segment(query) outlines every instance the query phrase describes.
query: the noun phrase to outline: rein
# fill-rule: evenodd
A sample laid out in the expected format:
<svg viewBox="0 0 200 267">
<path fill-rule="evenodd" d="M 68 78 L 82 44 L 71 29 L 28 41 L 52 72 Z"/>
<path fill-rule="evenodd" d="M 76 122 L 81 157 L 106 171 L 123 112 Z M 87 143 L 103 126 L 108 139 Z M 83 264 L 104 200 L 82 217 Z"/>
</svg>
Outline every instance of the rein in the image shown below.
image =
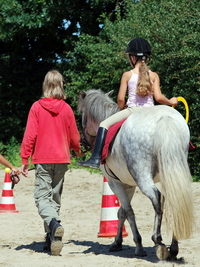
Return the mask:
<svg viewBox="0 0 200 267">
<path fill-rule="evenodd" d="M 84 130 L 82 128 L 81 143 L 80 141 L 81 145 L 82 146 L 83 146 L 85 150 L 83 152 L 85 153 L 92 150 L 94 146 L 90 145 L 88 141 L 87 140 L 86 136 L 84 135 L 86 134 Z M 96 136 L 90 135 L 88 132 L 87 135 L 93 138 L 96 138 Z"/>
</svg>

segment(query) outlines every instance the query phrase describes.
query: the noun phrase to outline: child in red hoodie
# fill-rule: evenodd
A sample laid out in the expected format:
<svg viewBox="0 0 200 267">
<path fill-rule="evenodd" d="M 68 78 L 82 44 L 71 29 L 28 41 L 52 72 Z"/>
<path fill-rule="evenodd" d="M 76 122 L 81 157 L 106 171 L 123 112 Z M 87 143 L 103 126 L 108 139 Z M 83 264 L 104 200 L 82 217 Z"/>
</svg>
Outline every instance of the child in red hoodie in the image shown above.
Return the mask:
<svg viewBox="0 0 200 267">
<path fill-rule="evenodd" d="M 63 77 L 57 70 L 51 70 L 46 75 L 43 84 L 43 97 L 34 103 L 33 104 L 29 112 L 26 128 L 21 146 L 22 168 L 22 173 L 26 178 L 28 175 L 28 160 L 31 156 L 31 161 L 35 166 L 35 188 L 34 195 L 35 201 L 39 214 L 44 221 L 44 225 L 46 234 L 46 241 L 44 247 L 45 250 L 50 250 L 53 255 L 59 255 L 62 249 L 62 237 L 64 233 L 64 230 L 60 223 L 59 213 L 61 205 L 61 196 L 63 185 L 65 172 L 68 170 L 68 164 L 70 164 L 70 149 L 74 150 L 77 157 L 84 156 L 80 148 L 80 135 L 77 128 L 74 114 L 71 108 L 64 100 L 66 98 L 63 86 Z"/>
</svg>

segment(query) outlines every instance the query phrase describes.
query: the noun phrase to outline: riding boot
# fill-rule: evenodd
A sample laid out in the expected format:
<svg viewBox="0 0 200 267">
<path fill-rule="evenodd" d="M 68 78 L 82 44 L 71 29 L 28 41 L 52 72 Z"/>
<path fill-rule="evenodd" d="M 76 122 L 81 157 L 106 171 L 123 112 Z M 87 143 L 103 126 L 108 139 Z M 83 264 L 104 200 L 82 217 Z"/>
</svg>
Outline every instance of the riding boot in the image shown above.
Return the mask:
<svg viewBox="0 0 200 267">
<path fill-rule="evenodd" d="M 106 136 L 108 130 L 106 128 L 100 127 L 99 127 L 96 138 L 94 149 L 92 155 L 88 160 L 83 162 L 79 162 L 77 163 L 79 166 L 88 167 L 95 169 L 98 169 L 100 165 L 102 154 L 102 152 Z"/>
</svg>

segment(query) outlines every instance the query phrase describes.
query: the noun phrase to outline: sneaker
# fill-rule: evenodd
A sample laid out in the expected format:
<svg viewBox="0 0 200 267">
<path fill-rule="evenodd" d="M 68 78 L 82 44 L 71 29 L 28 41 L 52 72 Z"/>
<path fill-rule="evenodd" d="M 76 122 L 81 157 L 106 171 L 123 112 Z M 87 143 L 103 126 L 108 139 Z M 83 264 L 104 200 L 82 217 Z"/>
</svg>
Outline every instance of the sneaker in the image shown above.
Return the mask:
<svg viewBox="0 0 200 267">
<path fill-rule="evenodd" d="M 50 238 L 50 243 L 51 241 L 50 248 L 51 254 L 55 256 L 59 255 L 61 251 L 63 246 L 62 242 L 62 238 L 64 234 L 64 229 L 60 224 L 55 218 L 53 218 L 50 223 L 49 227 L 51 231 Z"/>
</svg>

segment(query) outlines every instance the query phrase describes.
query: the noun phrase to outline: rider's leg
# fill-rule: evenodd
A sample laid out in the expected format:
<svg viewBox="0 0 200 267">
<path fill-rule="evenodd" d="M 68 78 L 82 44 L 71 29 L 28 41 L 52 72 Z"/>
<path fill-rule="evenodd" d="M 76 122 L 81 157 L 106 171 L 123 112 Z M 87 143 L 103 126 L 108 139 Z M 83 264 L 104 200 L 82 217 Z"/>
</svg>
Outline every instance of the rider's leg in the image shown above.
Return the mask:
<svg viewBox="0 0 200 267">
<path fill-rule="evenodd" d="M 128 108 L 116 113 L 108 118 L 102 122 L 101 122 L 98 130 L 96 139 L 95 144 L 91 158 L 86 161 L 77 163 L 79 166 L 88 167 L 96 169 L 98 169 L 100 165 L 101 160 L 101 156 L 105 140 L 107 132 L 110 126 L 122 120 L 127 118 L 132 112 L 132 109 L 134 108 Z"/>
<path fill-rule="evenodd" d="M 79 166 L 88 167 L 92 168 L 97 169 L 99 168 L 101 159 L 101 155 L 103 148 L 106 136 L 107 131 L 108 131 L 107 129 L 103 127 L 99 127 L 95 143 L 94 149 L 92 155 L 88 160 L 83 162 L 79 162 L 77 163 Z"/>
</svg>

